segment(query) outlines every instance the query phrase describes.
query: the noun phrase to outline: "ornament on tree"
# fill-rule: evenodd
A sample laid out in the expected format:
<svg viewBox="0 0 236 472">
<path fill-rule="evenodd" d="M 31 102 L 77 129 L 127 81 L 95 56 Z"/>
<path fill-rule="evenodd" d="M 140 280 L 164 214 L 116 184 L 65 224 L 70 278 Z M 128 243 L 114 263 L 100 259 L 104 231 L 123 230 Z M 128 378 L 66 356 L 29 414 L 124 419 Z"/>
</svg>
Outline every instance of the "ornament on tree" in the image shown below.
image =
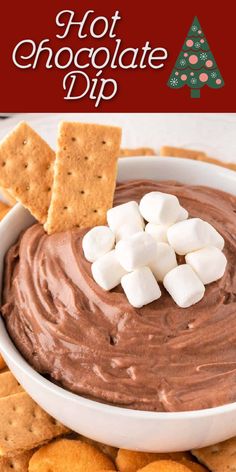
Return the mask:
<svg viewBox="0 0 236 472">
<path fill-rule="evenodd" d="M 212 88 L 217 89 L 224 86 L 224 81 L 217 66 L 216 62 L 200 25 L 197 17 L 195 17 L 181 51 L 178 57 L 167 84 L 171 88 L 177 89 L 187 85 L 191 88 L 191 98 L 200 98 L 200 90 L 205 84 Z"/>
</svg>

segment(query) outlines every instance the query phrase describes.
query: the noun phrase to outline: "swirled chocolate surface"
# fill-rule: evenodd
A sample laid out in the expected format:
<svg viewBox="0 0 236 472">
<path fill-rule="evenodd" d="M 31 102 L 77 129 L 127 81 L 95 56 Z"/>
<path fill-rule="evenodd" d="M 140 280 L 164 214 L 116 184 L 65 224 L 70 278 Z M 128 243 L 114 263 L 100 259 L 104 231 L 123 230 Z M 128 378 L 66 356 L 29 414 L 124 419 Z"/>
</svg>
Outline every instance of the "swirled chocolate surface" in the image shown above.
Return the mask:
<svg viewBox="0 0 236 472">
<path fill-rule="evenodd" d="M 147 192 L 157 190 L 175 194 L 192 217 L 200 217 L 210 222 L 225 238 L 225 252 L 228 262 L 224 278 L 207 286 L 204 298 L 197 304 L 187 309 L 179 308 L 161 286 L 163 295 L 160 299 L 140 309 L 130 306 L 120 286 L 108 293 L 104 291 L 92 280 L 90 264 L 84 258 L 81 243 L 84 231 L 78 229 L 48 236 L 39 223 L 26 230 L 19 240 L 9 251 L 6 257 L 2 312 L 9 332 L 18 349 L 35 369 L 67 389 L 93 399 L 135 409 L 158 411 L 180 411 L 206 408 L 236 401 L 236 198 L 228 194 L 205 187 L 189 186 L 171 182 L 131 181 L 116 186 L 115 205 L 131 200 L 139 200 Z"/>
</svg>

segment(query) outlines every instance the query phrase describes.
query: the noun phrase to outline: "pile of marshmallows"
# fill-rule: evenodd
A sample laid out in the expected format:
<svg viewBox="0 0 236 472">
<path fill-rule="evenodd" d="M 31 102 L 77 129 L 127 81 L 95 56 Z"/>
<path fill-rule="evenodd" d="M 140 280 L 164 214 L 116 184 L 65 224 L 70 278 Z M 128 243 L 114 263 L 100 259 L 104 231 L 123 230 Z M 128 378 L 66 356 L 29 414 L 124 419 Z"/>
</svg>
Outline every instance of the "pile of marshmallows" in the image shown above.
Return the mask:
<svg viewBox="0 0 236 472">
<path fill-rule="evenodd" d="M 188 211 L 181 206 L 177 197 L 173 195 L 159 192 L 152 192 L 145 195 L 141 200 L 139 205 L 133 200 L 108 210 L 107 215 L 108 226 L 97 226 L 87 232 L 83 239 L 82 244 L 85 258 L 92 263 L 91 267 L 93 278 L 99 286 L 108 291 L 121 284 L 130 304 L 135 307 L 139 308 L 161 297 L 161 292 L 158 282 L 162 282 L 165 288 L 178 306 L 185 308 L 195 304 L 203 298 L 205 290 L 204 286 L 221 278 L 224 274 L 227 262 L 226 258 L 222 251 L 225 241 L 213 226 L 199 218 L 188 218 Z M 176 255 L 185 256 L 185 264 L 178 265 Z"/>
</svg>

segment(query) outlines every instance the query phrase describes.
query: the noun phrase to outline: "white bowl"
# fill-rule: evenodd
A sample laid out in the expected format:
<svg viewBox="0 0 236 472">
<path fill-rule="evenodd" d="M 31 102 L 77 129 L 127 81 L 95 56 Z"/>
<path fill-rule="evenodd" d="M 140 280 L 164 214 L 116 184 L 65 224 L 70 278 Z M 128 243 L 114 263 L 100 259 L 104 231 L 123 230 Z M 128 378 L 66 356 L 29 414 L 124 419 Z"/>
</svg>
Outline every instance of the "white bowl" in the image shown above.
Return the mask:
<svg viewBox="0 0 236 472">
<path fill-rule="evenodd" d="M 4 323 L 0 319 L 0 349 L 8 365 L 18 380 L 35 401 L 51 415 L 73 430 L 93 439 L 113 446 L 138 450 L 156 452 L 167 452 L 185 450 L 201 447 L 221 441 L 236 435 L 236 403 L 210 409 L 188 412 L 165 413 L 137 411 L 104 404 L 81 397 L 55 385 L 40 375 L 25 361 L 12 342 L 5 328 Z M 120 160 L 118 177 L 120 181 L 139 178 L 163 180 L 172 179 L 191 184 L 203 184 L 236 194 L 236 173 L 220 167 L 204 163 L 172 158 L 130 158 Z M 0 225 L 0 285 L 2 281 L 4 255 L 8 249 L 16 240 L 20 232 L 32 224 L 33 220 L 28 211 L 18 204 L 9 212 Z"/>
</svg>

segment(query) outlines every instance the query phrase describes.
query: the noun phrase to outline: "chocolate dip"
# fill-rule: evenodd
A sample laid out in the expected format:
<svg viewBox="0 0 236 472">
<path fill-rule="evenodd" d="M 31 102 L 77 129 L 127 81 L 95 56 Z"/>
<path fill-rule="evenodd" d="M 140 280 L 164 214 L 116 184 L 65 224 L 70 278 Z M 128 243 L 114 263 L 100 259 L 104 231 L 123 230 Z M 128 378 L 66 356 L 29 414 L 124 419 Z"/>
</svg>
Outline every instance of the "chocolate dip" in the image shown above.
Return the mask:
<svg viewBox="0 0 236 472">
<path fill-rule="evenodd" d="M 144 194 L 154 190 L 175 194 L 192 217 L 199 217 L 208 221 L 221 233 L 225 240 L 225 253 L 228 260 L 226 272 L 222 279 L 207 286 L 205 296 L 199 303 L 186 309 L 179 308 L 161 285 L 162 298 L 140 309 L 132 308 L 120 286 L 110 292 L 105 292 L 96 284 L 91 275 L 91 264 L 85 260 L 81 245 L 82 238 L 86 231 L 78 229 L 48 236 L 41 225 L 35 224 L 24 232 L 19 241 L 8 252 L 6 259 L 2 313 L 11 337 L 22 354 L 37 371 L 69 390 L 96 400 L 134 409 L 157 411 L 180 411 L 206 408 L 236 401 L 236 198 L 228 194 L 205 187 L 187 186 L 171 182 L 132 181 L 116 186 L 115 205 L 134 199 L 139 201 Z"/>
</svg>

